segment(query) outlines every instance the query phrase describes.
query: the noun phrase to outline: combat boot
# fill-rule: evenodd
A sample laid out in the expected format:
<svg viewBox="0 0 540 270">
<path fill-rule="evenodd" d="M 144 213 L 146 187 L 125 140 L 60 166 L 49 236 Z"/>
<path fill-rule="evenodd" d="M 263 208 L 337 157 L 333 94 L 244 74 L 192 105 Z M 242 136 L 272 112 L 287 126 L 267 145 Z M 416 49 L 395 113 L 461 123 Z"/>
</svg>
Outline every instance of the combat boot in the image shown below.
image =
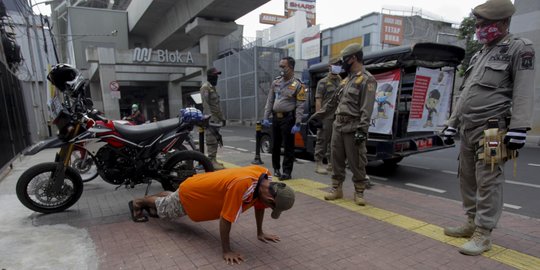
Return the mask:
<svg viewBox="0 0 540 270">
<path fill-rule="evenodd" d="M 456 227 L 445 227 L 444 230 L 444 234 L 448 236 L 457 237 L 471 237 L 475 231 L 476 227 L 475 223 L 474 222 L 474 218 L 470 217 L 468 217 L 468 219 L 466 223 L 460 226 Z"/>
<path fill-rule="evenodd" d="M 323 164 L 322 161 L 317 161 L 316 164 L 316 169 L 315 171 L 316 173 L 326 175 L 327 173 L 326 169 L 325 169 Z"/>
<path fill-rule="evenodd" d="M 332 180 L 332 190 L 327 194 L 324 197 L 325 200 L 334 200 L 343 198 L 342 183 L 335 181 L 337 180 Z"/>
<path fill-rule="evenodd" d="M 212 158 L 211 160 L 214 168 L 216 170 L 220 170 L 225 169 L 224 165 L 222 163 L 218 162 L 216 158 Z"/>
<path fill-rule="evenodd" d="M 365 206 L 366 202 L 364 198 L 364 196 L 365 184 L 360 182 L 361 183 L 354 183 L 355 189 L 354 200 L 356 204 L 361 206 Z"/>
<path fill-rule="evenodd" d="M 328 173 L 333 173 L 333 168 L 332 163 L 329 162 L 328 165 L 327 169 L 326 169 Z"/>
<path fill-rule="evenodd" d="M 491 237 L 491 230 L 483 228 L 477 226 L 470 240 L 463 245 L 459 250 L 460 253 L 467 255 L 475 256 L 480 255 L 484 252 L 490 250 L 492 246 Z"/>
</svg>

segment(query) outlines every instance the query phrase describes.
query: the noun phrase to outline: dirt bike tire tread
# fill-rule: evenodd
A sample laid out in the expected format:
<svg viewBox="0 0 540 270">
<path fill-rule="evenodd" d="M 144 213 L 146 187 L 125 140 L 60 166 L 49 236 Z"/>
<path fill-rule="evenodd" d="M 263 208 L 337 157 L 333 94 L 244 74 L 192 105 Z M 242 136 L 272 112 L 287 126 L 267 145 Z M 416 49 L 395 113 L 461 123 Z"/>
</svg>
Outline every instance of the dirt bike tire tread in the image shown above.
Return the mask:
<svg viewBox="0 0 540 270">
<path fill-rule="evenodd" d="M 68 202 L 56 208 L 47 208 L 41 207 L 33 203 L 28 196 L 27 192 L 27 188 L 32 179 L 37 175 L 46 172 L 54 171 L 56 169 L 57 163 L 51 162 L 43 163 L 31 167 L 23 173 L 17 182 L 16 189 L 16 193 L 19 200 L 24 206 L 34 211 L 46 214 L 60 212 L 65 210 L 74 205 L 80 198 L 83 192 L 83 183 L 81 178 L 78 174 L 76 170 L 70 167 L 66 167 L 65 177 L 73 181 L 75 191 L 74 195 L 68 201 Z"/>
</svg>

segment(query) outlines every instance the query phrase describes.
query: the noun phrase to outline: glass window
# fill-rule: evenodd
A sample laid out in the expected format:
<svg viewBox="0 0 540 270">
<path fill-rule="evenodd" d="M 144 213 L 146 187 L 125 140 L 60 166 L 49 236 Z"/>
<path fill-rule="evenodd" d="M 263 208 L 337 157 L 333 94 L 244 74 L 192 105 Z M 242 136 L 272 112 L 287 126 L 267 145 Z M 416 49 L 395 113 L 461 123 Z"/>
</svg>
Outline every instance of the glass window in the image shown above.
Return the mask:
<svg viewBox="0 0 540 270">
<path fill-rule="evenodd" d="M 292 37 L 288 39 L 288 44 L 294 43 L 294 37 Z"/>
<path fill-rule="evenodd" d="M 365 34 L 364 35 L 364 39 L 363 46 L 366 47 L 371 45 L 370 36 L 372 35 L 369 33 Z"/>
<path fill-rule="evenodd" d="M 323 48 L 323 56 L 328 56 L 328 50 L 329 46 L 328 45 L 324 45 Z"/>
</svg>

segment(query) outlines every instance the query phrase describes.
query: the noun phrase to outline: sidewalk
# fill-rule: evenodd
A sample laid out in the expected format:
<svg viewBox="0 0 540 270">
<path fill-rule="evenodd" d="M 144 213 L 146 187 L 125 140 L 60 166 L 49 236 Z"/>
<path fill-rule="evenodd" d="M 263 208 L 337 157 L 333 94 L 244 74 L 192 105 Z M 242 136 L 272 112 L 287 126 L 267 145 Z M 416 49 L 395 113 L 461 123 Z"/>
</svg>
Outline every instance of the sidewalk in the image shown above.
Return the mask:
<svg viewBox="0 0 540 270">
<path fill-rule="evenodd" d="M 472 257 L 459 254 L 456 248 L 466 240 L 447 237 L 442 234 L 442 226 L 460 224 L 465 219 L 459 202 L 395 188 L 379 183 L 365 193 L 369 206 L 359 207 L 352 202 L 352 185 L 349 174 L 344 188 L 346 199 L 333 202 L 323 201 L 322 196 L 328 189 L 328 180 L 323 176 L 313 176 L 313 163 L 304 164 L 296 163 L 293 175 L 295 179 L 285 182 L 296 190 L 297 199 L 294 207 L 275 220 L 266 215 L 264 226 L 265 232 L 279 234 L 282 242 L 266 244 L 257 240 L 253 210 L 247 210 L 232 227 L 231 241 L 232 249 L 244 255 L 246 261 L 234 269 L 536 269 L 540 269 L 540 220 L 504 212 L 498 227 L 493 234 L 494 249 L 483 256 Z M 146 223 L 131 222 L 127 203 L 131 198 L 143 196 L 145 187 L 140 186 L 130 190 L 118 189 L 98 178 L 86 184 L 83 195 L 79 202 L 68 211 L 49 215 L 43 215 L 30 211 L 20 204 L 14 194 L 16 181 L 22 172 L 36 163 L 52 160 L 54 151 L 46 151 L 32 157 L 25 157 L 14 162 L 14 168 L 0 183 L 1 224 L 0 229 L 0 269 L 215 269 L 232 268 L 222 261 L 219 231 L 219 223 L 215 221 L 195 223 L 186 218 L 172 221 L 153 219 Z M 249 165 L 254 155 L 223 148 L 218 156 L 228 167 Z M 152 185 L 150 192 L 158 192 L 162 188 L 157 183 Z M 268 156 L 261 156 L 266 165 L 272 164 Z"/>
</svg>

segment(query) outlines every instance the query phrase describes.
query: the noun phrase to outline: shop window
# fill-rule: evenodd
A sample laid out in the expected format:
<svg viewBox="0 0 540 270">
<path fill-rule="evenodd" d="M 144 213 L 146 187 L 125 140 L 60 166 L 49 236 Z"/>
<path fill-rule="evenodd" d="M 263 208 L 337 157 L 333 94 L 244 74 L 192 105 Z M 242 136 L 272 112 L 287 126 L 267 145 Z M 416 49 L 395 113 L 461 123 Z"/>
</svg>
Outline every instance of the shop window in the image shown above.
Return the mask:
<svg viewBox="0 0 540 270">
<path fill-rule="evenodd" d="M 366 47 L 371 45 L 371 41 L 370 40 L 371 34 L 369 33 L 365 34 L 364 35 L 364 39 L 363 46 Z"/>
</svg>

